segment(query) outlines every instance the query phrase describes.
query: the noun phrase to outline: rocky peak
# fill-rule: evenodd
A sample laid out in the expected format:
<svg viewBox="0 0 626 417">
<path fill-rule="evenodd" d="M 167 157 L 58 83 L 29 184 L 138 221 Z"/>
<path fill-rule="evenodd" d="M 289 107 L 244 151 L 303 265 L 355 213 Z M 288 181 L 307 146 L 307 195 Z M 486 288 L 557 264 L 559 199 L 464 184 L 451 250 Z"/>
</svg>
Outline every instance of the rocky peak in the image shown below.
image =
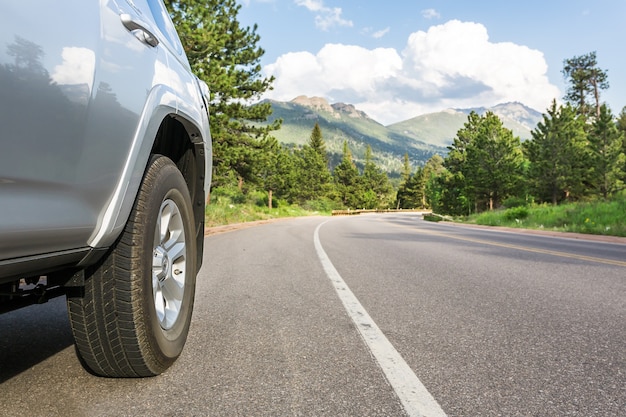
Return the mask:
<svg viewBox="0 0 626 417">
<path fill-rule="evenodd" d="M 331 106 L 335 111 L 346 114 L 350 117 L 357 118 L 368 118 L 367 114 L 361 111 L 356 109 L 354 105 L 342 103 L 336 103 Z"/>
<path fill-rule="evenodd" d="M 303 95 L 295 98 L 290 102 L 312 108 L 316 110 L 321 110 L 326 111 L 332 113 L 334 112 L 333 108 L 326 99 L 319 97 L 308 97 Z"/>
<path fill-rule="evenodd" d="M 503 117 L 507 117 L 514 120 L 532 130 L 542 118 L 542 113 L 530 108 L 519 102 L 510 102 L 508 103 L 499 104 L 493 107 L 492 110 L 496 115 Z"/>
</svg>

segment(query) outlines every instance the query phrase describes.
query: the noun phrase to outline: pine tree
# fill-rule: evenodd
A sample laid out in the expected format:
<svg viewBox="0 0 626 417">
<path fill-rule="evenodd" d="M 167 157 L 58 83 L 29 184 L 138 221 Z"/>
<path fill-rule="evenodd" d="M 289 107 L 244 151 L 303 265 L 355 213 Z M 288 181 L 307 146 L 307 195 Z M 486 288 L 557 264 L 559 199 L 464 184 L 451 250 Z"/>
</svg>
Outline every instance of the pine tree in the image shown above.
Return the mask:
<svg viewBox="0 0 626 417">
<path fill-rule="evenodd" d="M 588 117 L 592 116 L 599 117 L 601 104 L 600 99 L 600 90 L 604 90 L 609 87 L 607 71 L 597 67 L 596 51 L 580 56 L 576 56 L 564 61 L 563 75 L 570 84 L 564 99 L 575 107 L 579 114 Z"/>
<path fill-rule="evenodd" d="M 304 202 L 310 200 L 315 200 L 329 197 L 332 187 L 332 178 L 328 166 L 328 158 L 326 153 L 326 149 L 321 130 L 316 122 L 310 137 L 307 143 L 299 153 L 298 166 L 296 167 L 298 188 L 297 193 L 299 202 Z"/>
<path fill-rule="evenodd" d="M 499 206 L 503 199 L 516 193 L 516 188 L 520 181 L 523 157 L 519 138 L 513 136 L 512 131 L 504 127 L 501 120 L 491 111 L 484 116 L 480 118 L 476 134 L 468 144 L 464 171 L 465 177 L 470 189 L 472 189 L 477 202 L 486 204 L 490 210 Z"/>
<path fill-rule="evenodd" d="M 299 159 L 293 152 L 281 146 L 276 160 L 278 184 L 276 191 L 277 198 L 285 198 L 290 203 L 298 202 L 298 170 L 297 170 Z"/>
<path fill-rule="evenodd" d="M 441 197 L 441 191 L 437 186 L 437 178 L 443 175 L 445 170 L 443 157 L 435 153 L 425 164 L 423 173 L 425 185 L 424 194 L 424 202 L 423 207 L 428 208 L 432 208 L 437 206 Z"/>
<path fill-rule="evenodd" d="M 263 151 L 259 153 L 255 165 L 258 177 L 257 183 L 268 195 L 268 203 L 269 209 L 273 207 L 273 198 L 289 198 L 295 182 L 295 171 L 294 158 L 290 152 L 282 147 L 274 137 L 269 136 L 262 141 Z"/>
<path fill-rule="evenodd" d="M 236 17 L 241 7 L 235 0 L 165 0 L 194 73 L 208 84 L 210 91 L 209 111 L 213 143 L 214 169 L 213 182 L 215 186 L 238 181 L 241 188 L 243 181 L 255 181 L 259 178 L 256 166 L 259 154 L 267 150 L 263 141 L 270 132 L 279 128 L 281 122 L 277 121 L 264 128 L 251 122 L 265 121 L 271 113 L 271 103 L 262 103 L 251 105 L 244 104 L 259 98 L 266 91 L 271 88 L 274 78 L 262 78 L 260 60 L 265 51 L 257 45 L 261 38 L 256 32 L 258 26 L 242 28 Z"/>
<path fill-rule="evenodd" d="M 440 176 L 436 177 L 432 187 L 435 191 L 432 205 L 433 210 L 442 214 L 459 215 L 466 215 L 471 213 L 472 206 L 471 202 L 464 193 L 465 183 L 465 179 L 461 173 L 453 173 L 446 169 Z"/>
<path fill-rule="evenodd" d="M 407 154 L 406 152 L 403 159 L 403 166 L 401 174 L 401 179 L 402 183 L 406 183 L 411 175 L 411 169 L 408 152 Z"/>
<path fill-rule="evenodd" d="M 410 199 L 408 190 L 409 184 L 411 177 L 411 170 L 408 152 L 406 154 L 405 152 L 403 160 L 403 167 L 401 173 L 401 182 L 396 195 L 395 205 L 397 209 L 411 208 L 409 200 Z"/>
<path fill-rule="evenodd" d="M 597 194 L 601 195 L 605 199 L 611 194 L 623 187 L 624 173 L 623 169 L 625 157 L 622 149 L 623 141 L 623 134 L 619 129 L 610 110 L 606 105 L 602 105 L 600 111 L 600 115 L 594 122 L 589 133 L 588 138 L 589 147 L 591 154 L 592 171 L 590 181 L 591 185 Z"/>
<path fill-rule="evenodd" d="M 524 149 L 530 164 L 528 173 L 535 195 L 542 201 L 551 201 L 554 205 L 566 198 L 574 199 L 585 195 L 585 183 L 588 177 L 589 158 L 586 146 L 585 124 L 582 116 L 577 115 L 576 110 L 569 104 L 558 107 L 554 99 L 552 105 L 543 116 L 543 120 L 532 132 L 532 139 L 524 142 Z"/>
<path fill-rule="evenodd" d="M 468 116 L 468 120 L 458 132 L 452 143 L 448 148 L 449 152 L 444 161 L 444 166 L 449 173 L 446 177 L 446 191 L 441 197 L 442 208 L 451 214 L 467 214 L 476 209 L 478 203 L 476 193 L 473 183 L 467 180 L 468 169 L 467 162 L 467 154 L 468 148 L 475 139 L 478 134 L 481 118 L 476 112 L 472 111 Z"/>
<path fill-rule="evenodd" d="M 410 209 L 423 208 L 425 200 L 425 183 L 424 170 L 422 167 L 418 167 L 413 175 L 411 175 L 407 181 L 400 186 L 396 196 L 396 207 L 403 209 Z"/>
<path fill-rule="evenodd" d="M 353 161 L 351 153 L 348 146 L 347 141 L 344 140 L 342 160 L 340 164 L 336 166 L 333 173 L 333 177 L 338 197 L 343 205 L 346 207 L 354 209 L 359 208 L 361 188 L 359 178 L 359 173 Z"/>
<path fill-rule="evenodd" d="M 325 141 L 324 142 L 321 129 L 318 123 L 316 122 L 311 133 L 311 135 L 308 142 L 308 146 L 319 154 L 327 161 L 327 157 Z"/>
<path fill-rule="evenodd" d="M 623 107 L 618 117 L 616 124 L 618 129 L 622 134 L 623 138 L 622 143 L 622 154 L 623 152 L 625 156 L 626 154 L 626 106 L 624 107 Z M 625 162 L 622 166 L 622 170 L 626 173 L 626 160 Z"/>
<path fill-rule="evenodd" d="M 618 117 L 616 122 L 618 130 L 619 130 L 625 134 L 626 134 L 626 106 L 624 107 L 623 107 Z"/>
<path fill-rule="evenodd" d="M 519 138 L 513 136 L 512 131 L 504 127 L 501 120 L 494 113 L 489 112 L 483 117 L 472 111 L 463 127 L 458 131 L 443 164 L 447 172 L 436 185 L 434 189 L 445 188 L 438 196 L 440 206 L 451 214 L 458 214 L 485 209 L 492 209 L 500 205 L 504 198 L 518 193 L 523 165 L 523 156 Z"/>
<path fill-rule="evenodd" d="M 362 196 L 361 206 L 366 209 L 375 209 L 388 207 L 392 194 L 393 189 L 386 174 L 374 163 L 373 159 L 371 146 L 369 144 L 366 149 L 365 162 L 361 178 Z"/>
</svg>

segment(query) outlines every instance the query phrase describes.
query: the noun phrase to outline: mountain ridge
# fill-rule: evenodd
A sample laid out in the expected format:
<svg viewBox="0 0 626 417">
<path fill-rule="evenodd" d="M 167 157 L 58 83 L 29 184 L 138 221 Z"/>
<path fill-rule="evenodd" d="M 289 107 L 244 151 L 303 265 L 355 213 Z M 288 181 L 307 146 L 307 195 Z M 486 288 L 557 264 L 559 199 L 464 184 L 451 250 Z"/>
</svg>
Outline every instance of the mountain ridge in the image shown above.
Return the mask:
<svg viewBox="0 0 626 417">
<path fill-rule="evenodd" d="M 375 162 L 383 169 L 393 175 L 398 175 L 402 168 L 404 154 L 408 154 L 412 165 L 422 165 L 435 154 L 445 156 L 447 149 L 459 129 L 463 127 L 471 110 L 483 115 L 489 110 L 500 117 L 504 125 L 523 140 L 530 139 L 532 130 L 541 119 L 541 113 L 518 102 L 503 103 L 489 108 L 481 107 L 466 109 L 445 109 L 439 112 L 425 114 L 403 121 L 385 126 L 351 104 L 341 103 L 330 103 L 323 97 L 309 97 L 301 95 L 288 102 L 272 100 L 263 100 L 270 102 L 273 112 L 265 123 L 270 123 L 278 118 L 283 120 L 282 128 L 272 133 L 277 140 L 287 146 L 302 146 L 307 142 L 315 122 L 319 124 L 331 158 L 331 168 L 340 161 L 344 142 L 347 142 L 357 166 L 363 164 L 367 145 L 371 146 Z"/>
</svg>

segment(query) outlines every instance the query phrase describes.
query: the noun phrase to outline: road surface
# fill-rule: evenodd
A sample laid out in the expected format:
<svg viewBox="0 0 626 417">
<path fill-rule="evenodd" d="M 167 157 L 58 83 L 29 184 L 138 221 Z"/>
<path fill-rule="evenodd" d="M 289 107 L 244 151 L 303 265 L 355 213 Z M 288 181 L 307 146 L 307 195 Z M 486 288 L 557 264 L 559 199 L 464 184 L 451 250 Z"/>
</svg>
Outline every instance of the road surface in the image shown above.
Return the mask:
<svg viewBox="0 0 626 417">
<path fill-rule="evenodd" d="M 199 277 L 191 333 L 181 358 L 164 374 L 156 378 L 122 380 L 97 378 L 85 372 L 76 359 L 63 298 L 0 316 L 0 409 L 5 416 L 136 416 L 391 416 L 414 415 L 484 416 L 625 416 L 626 406 L 626 245 L 488 230 L 425 222 L 416 214 L 388 214 L 330 218 L 316 217 L 288 220 L 206 237 L 205 262 Z"/>
</svg>

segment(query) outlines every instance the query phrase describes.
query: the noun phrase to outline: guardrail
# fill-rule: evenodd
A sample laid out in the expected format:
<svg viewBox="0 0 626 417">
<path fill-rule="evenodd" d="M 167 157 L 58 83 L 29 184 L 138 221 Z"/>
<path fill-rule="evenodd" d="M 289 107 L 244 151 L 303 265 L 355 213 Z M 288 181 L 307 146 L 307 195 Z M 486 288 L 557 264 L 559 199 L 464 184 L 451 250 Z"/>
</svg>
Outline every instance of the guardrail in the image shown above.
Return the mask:
<svg viewBox="0 0 626 417">
<path fill-rule="evenodd" d="M 348 209 L 348 210 L 332 210 L 332 216 L 342 216 L 357 215 L 371 213 L 416 213 L 429 214 L 433 212 L 431 210 L 415 209 L 361 209 L 353 210 Z"/>
</svg>

